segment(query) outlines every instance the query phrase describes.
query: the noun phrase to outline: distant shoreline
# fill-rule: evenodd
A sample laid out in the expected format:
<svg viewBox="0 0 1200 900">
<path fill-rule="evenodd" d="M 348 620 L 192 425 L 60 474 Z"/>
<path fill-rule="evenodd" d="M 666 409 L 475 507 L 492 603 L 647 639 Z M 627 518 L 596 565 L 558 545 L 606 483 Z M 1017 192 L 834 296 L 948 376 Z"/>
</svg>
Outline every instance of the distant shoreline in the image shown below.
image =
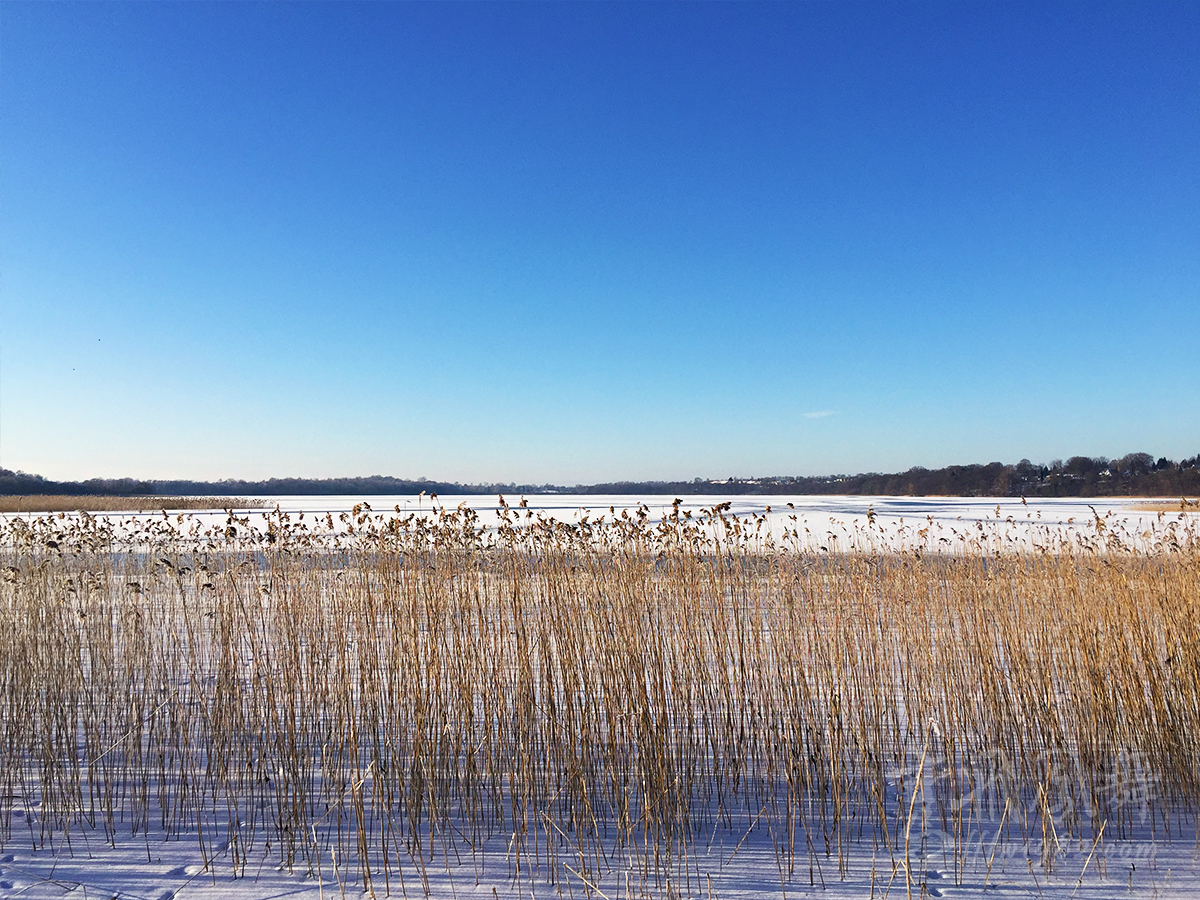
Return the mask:
<svg viewBox="0 0 1200 900">
<path fill-rule="evenodd" d="M 814 495 L 949 497 L 1072 497 L 1179 498 L 1200 496 L 1200 454 L 1177 462 L 1145 453 L 1132 453 L 1118 459 L 1078 456 L 1037 466 L 1025 459 L 1014 465 L 997 462 L 949 466 L 938 469 L 915 467 L 899 473 L 862 473 L 854 475 L 738 477 L 664 481 L 620 481 L 583 485 L 447 482 L 376 475 L 338 478 L 272 478 L 264 480 L 104 479 L 56 482 L 38 475 L 0 469 L 0 498 L 24 496 L 118 497 L 134 498 L 167 497 L 179 498 L 212 497 L 244 498 L 278 496 L 482 495 L 623 494 L 677 496 Z"/>
</svg>

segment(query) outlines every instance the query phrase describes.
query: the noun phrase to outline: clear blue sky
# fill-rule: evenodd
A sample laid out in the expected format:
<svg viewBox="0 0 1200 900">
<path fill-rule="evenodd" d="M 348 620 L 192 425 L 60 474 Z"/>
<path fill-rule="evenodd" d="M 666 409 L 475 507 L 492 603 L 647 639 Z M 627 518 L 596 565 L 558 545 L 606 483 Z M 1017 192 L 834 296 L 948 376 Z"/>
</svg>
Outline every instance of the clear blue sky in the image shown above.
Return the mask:
<svg viewBox="0 0 1200 900">
<path fill-rule="evenodd" d="M 454 480 L 589 482 L 612 479 L 843 472 L 1144 451 L 1179 458 L 1200 452 L 1200 4 L 472 4 L 8 3 L 0 6 L 0 465 L 54 476 L 237 477 L 381 474 Z"/>
</svg>

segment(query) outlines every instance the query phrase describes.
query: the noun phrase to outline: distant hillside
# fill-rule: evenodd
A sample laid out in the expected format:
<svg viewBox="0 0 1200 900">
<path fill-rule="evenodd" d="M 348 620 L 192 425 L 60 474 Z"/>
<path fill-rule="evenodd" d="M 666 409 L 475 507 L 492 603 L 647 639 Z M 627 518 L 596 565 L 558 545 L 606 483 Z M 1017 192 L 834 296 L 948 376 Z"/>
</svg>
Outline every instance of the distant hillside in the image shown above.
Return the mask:
<svg viewBox="0 0 1200 900">
<path fill-rule="evenodd" d="M 1200 496 L 1200 455 L 1179 461 L 1133 452 L 1118 459 L 1077 456 L 1037 466 L 1026 459 L 1014 465 L 999 463 L 959 465 L 938 469 L 912 468 L 905 472 L 820 476 L 778 476 L 677 481 L 630 481 L 571 486 L 502 483 L 468 484 L 378 476 L 320 479 L 276 478 L 260 481 L 231 480 L 227 481 L 96 479 L 78 482 L 57 482 L 35 475 L 0 468 L 0 495 L 63 494 L 133 496 L 160 495 L 235 495 L 245 497 L 279 495 L 375 495 L 432 493 L 443 494 L 544 494 L 549 493 L 698 495 L 769 494 L 933 495 L 994 497 L 1147 496 Z"/>
<path fill-rule="evenodd" d="M 258 481 L 228 479 L 219 481 L 175 480 L 93 479 L 76 482 L 58 482 L 22 472 L 0 469 L 0 495 L 60 494 L 133 496 L 156 495 L 227 495 L 250 496 L 289 495 L 371 495 L 431 493 L 446 494 L 458 493 L 479 494 L 518 490 L 528 493 L 553 490 L 552 486 L 475 485 L 376 476 L 318 479 L 292 478 L 274 478 Z"/>
<path fill-rule="evenodd" d="M 1076 457 L 1039 466 L 1023 460 L 1015 465 L 999 463 L 959 465 L 936 469 L 917 467 L 898 473 L 864 473 L 853 475 L 741 478 L 679 482 L 621 482 L 573 487 L 579 493 L 744 494 L 873 495 L 1014 497 L 1127 496 L 1195 496 L 1200 493 L 1200 456 L 1177 462 L 1137 452 L 1118 459 Z"/>
</svg>

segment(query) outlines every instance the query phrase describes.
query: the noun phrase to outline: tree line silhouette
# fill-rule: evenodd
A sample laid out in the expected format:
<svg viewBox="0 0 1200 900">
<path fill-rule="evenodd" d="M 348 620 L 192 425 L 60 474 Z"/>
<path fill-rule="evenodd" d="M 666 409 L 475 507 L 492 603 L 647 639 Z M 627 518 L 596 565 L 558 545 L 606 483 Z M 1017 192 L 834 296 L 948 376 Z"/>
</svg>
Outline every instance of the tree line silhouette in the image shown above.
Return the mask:
<svg viewBox="0 0 1200 900">
<path fill-rule="evenodd" d="M 915 467 L 903 472 L 820 476 L 777 476 L 675 481 L 623 481 L 584 485 L 494 483 L 472 484 L 379 476 L 313 479 L 303 478 L 273 478 L 257 481 L 228 479 L 219 481 L 112 479 L 95 478 L 82 481 L 55 481 L 24 472 L 0 469 L 0 495 L 43 495 L 52 494 L 138 496 L 173 495 L 234 495 L 239 496 L 441 494 L 670 494 L 674 495 L 815 494 L 1012 497 L 1129 496 L 1195 496 L 1200 494 L 1200 454 L 1177 462 L 1138 451 L 1118 458 L 1076 456 L 1039 465 L 1024 459 L 1014 465 L 999 463 L 955 465 L 937 469 Z"/>
</svg>

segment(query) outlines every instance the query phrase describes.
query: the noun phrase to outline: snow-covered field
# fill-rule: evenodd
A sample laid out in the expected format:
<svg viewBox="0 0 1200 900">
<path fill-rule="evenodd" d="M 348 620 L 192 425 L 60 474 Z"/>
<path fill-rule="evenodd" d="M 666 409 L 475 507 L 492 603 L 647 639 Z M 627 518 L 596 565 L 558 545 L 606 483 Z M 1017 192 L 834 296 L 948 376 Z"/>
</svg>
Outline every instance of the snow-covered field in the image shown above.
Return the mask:
<svg viewBox="0 0 1200 900">
<path fill-rule="evenodd" d="M 281 792 L 271 780 L 287 781 L 283 770 L 263 768 L 270 742 L 266 737 L 239 763 L 255 771 L 243 779 L 246 806 L 231 809 L 228 796 L 202 795 L 230 778 L 212 776 L 214 716 L 256 714 L 270 690 L 278 689 L 280 657 L 313 650 L 286 646 L 281 585 L 304 585 L 330 612 L 312 614 L 295 634 L 315 641 L 309 627 L 340 615 L 360 616 L 385 583 L 364 576 L 360 587 L 345 586 L 360 574 L 353 564 L 277 583 L 259 561 L 263 550 L 214 551 L 210 559 L 199 541 L 189 550 L 187 532 L 211 534 L 227 525 L 227 513 L 110 517 L 119 534 L 133 535 L 139 528 L 153 528 L 151 556 L 93 549 L 70 552 L 52 524 L 32 542 L 10 526 L 0 633 L 0 716 L 46 729 L 45 753 L 34 746 L 5 757 L 26 759 L 19 770 L 0 771 L 0 898 L 125 898 L 125 900 L 348 897 L 630 897 L 748 898 L 795 895 L 824 897 L 1200 897 L 1200 823 L 1194 793 L 1181 797 L 1177 769 L 1163 781 L 1166 757 L 1122 743 L 1128 719 L 1154 731 L 1158 719 L 1195 723 L 1196 710 L 1172 707 L 1197 701 L 1180 659 L 1199 660 L 1195 516 L 1134 509 L 1136 501 L 858 497 L 683 497 L 679 521 L 700 521 L 713 507 L 728 504 L 700 530 L 735 535 L 748 559 L 760 549 L 790 547 L 809 554 L 850 555 L 867 563 L 842 562 L 815 574 L 811 562 L 798 569 L 812 616 L 773 620 L 766 632 L 740 619 L 729 634 L 740 640 L 765 632 L 761 648 L 739 649 L 712 638 L 729 666 L 695 665 L 680 646 L 660 649 L 652 666 L 629 649 L 631 665 L 673 673 L 663 706 L 644 705 L 646 716 L 681 708 L 680 688 L 718 689 L 713 679 L 757 681 L 766 662 L 783 666 L 794 650 L 781 642 L 782 627 L 812 646 L 795 658 L 810 669 L 814 696 L 796 707 L 829 729 L 812 747 L 845 740 L 856 760 L 867 752 L 844 730 L 855 720 L 855 711 L 838 711 L 831 692 L 844 676 L 811 669 L 823 659 L 850 666 L 883 648 L 885 668 L 873 677 L 891 685 L 874 695 L 850 683 L 845 697 L 899 703 L 898 711 L 873 710 L 858 736 L 895 721 L 903 742 L 888 756 L 831 771 L 827 789 L 754 781 L 748 775 L 733 799 L 690 793 L 684 800 L 692 824 L 682 832 L 656 836 L 600 818 L 579 829 L 569 826 L 554 802 L 570 785 L 524 809 L 520 835 L 511 829 L 519 819 L 512 796 L 502 798 L 506 814 L 491 818 L 423 818 L 393 832 L 370 804 L 381 804 L 386 777 L 373 763 L 354 769 L 342 790 L 314 778 L 322 815 L 308 814 L 310 834 L 288 836 L 300 852 L 285 851 L 268 823 Z M 1146 699 L 1120 696 L 1073 697 L 1089 654 L 1123 647 L 1126 637 L 1108 632 L 1119 617 L 1098 623 L 1096 635 L 1076 644 L 1067 623 L 1045 652 L 1037 647 L 1042 635 L 1013 632 L 1030 642 L 1029 661 L 1045 663 L 1045 685 L 1014 701 L 1011 722 L 1041 741 L 1041 728 L 1021 717 L 1036 717 L 1038 697 L 1063 716 L 1083 704 L 1094 718 L 1079 721 L 1111 722 L 1113 740 L 1100 736 L 1094 747 L 1123 747 L 1112 762 L 1082 763 L 1071 743 L 1090 737 L 1046 738 L 1046 744 L 1014 752 L 1014 745 L 945 734 L 931 717 L 928 728 L 908 724 L 908 702 L 897 697 L 937 697 L 954 703 L 954 692 L 940 686 L 939 666 L 955 665 L 935 631 L 943 626 L 938 593 L 920 599 L 921 611 L 913 621 L 935 624 L 925 662 L 911 668 L 912 677 L 933 680 L 919 690 L 908 684 L 906 650 L 894 640 L 906 628 L 907 600 L 899 611 L 863 609 L 880 551 L 917 550 L 984 557 L 1026 556 L 1031 549 L 1080 560 L 1052 568 L 1053 603 L 1075 595 L 1061 592 L 1074 571 L 1086 583 L 1079 594 L 1094 599 L 1106 590 L 1108 569 L 1090 564 L 1115 535 L 1125 555 L 1171 554 L 1173 593 L 1165 613 L 1173 624 L 1163 648 L 1140 645 L 1114 683 L 1146 673 Z M 507 496 L 508 512 L 493 497 L 271 497 L 272 510 L 237 511 L 237 540 L 268 533 L 275 507 L 289 516 L 290 527 L 310 522 L 319 533 L 345 536 L 364 514 L 364 502 L 376 513 L 427 516 L 464 505 L 486 530 L 502 523 L 501 515 L 526 523 L 540 518 L 574 524 L 636 519 L 641 508 L 651 523 L 676 514 L 669 497 Z M 63 691 L 80 709 L 88 708 L 91 674 L 110 649 L 116 681 L 103 689 L 135 699 L 138 716 L 90 724 L 91 744 L 78 746 L 76 759 L 51 762 L 70 737 L 54 733 L 54 702 L 47 697 L 59 688 L 43 682 L 35 695 L 22 689 L 26 669 L 54 671 L 57 664 L 74 685 Z M 446 674 L 457 656 L 495 652 L 507 659 L 523 641 L 504 630 L 494 645 L 436 647 L 428 598 L 419 590 L 421 622 L 411 622 L 414 658 L 439 660 L 433 667 Z M 1024 647 L 998 625 L 996 659 L 1004 674 L 1016 670 Z M 1135 559 L 1110 582 L 1158 598 Z M 538 693 L 534 705 L 570 700 L 558 672 L 529 673 L 530 684 L 558 684 L 557 693 Z M 331 651 L 328 666 L 364 659 L 361 633 L 341 639 L 341 649 Z M 682 616 L 662 628 L 705 641 L 707 624 Z M 160 730 L 177 720 L 197 730 L 192 751 Z M 767 755 L 745 770 L 782 772 L 768 757 L 771 752 L 745 743 L 738 752 Z M 348 735 L 332 723 L 321 754 L 340 754 Z M 622 787 L 630 796 L 675 796 L 670 785 Z M 346 697 L 360 698 L 375 670 L 354 674 Z M 516 662 L 499 664 L 489 677 L 521 683 Z M 687 703 L 706 712 L 730 709 L 728 696 L 710 702 L 702 697 Z M 74 643 L 29 645 L 55 629 L 66 629 Z M 991 591 L 994 577 L 986 565 L 966 593 Z M 367 872 L 345 854 L 372 841 Z M 725 785 L 721 760 L 694 783 Z M 179 775 L 191 771 L 207 787 L 191 798 Z M 821 759 L 799 760 L 805 779 L 821 779 Z M 944 677 L 954 685 L 975 691 L 971 671 Z M 643 708 L 625 698 L 596 702 L 611 709 Z M 1028 591 L 1028 568 L 1014 567 L 1013 585 Z M 119 757 L 131 777 L 102 775 Z M 767 708 L 792 709 L 767 686 Z M 531 651 L 534 669 L 552 656 L 545 647 Z M 120 796 L 98 797 L 96 785 L 118 785 Z M 658 770 L 646 762 L 628 768 L 648 779 Z M 599 636 L 580 638 L 579 648 L 608 646 Z M 734 585 L 757 585 L 758 572 L 747 570 Z M 858 596 L 820 600 L 840 585 Z M 47 617 L 44 626 L 17 619 L 33 611 Z M 422 688 L 422 696 L 453 696 L 449 688 Z M 614 736 L 634 724 L 609 723 L 604 734 Z M 670 588 L 690 597 L 686 577 Z M 826 658 L 824 635 L 841 649 Z M 566 608 L 538 599 L 548 615 Z M 1051 611 L 1038 621 L 1051 628 L 1059 616 Z M 638 821 L 656 820 L 653 809 L 641 809 Z M 406 628 L 402 616 L 388 619 L 390 629 Z M 395 708 L 394 716 L 412 716 L 416 707 Z M 507 822 L 505 828 L 479 827 L 479 821 Z M 497 783 L 517 784 L 514 768 Z M 464 629 L 458 620 L 446 620 L 446 629 Z M 455 630 L 455 642 L 476 632 Z M 851 800 L 839 800 L 837 791 L 850 790 Z"/>
<path fill-rule="evenodd" d="M 453 898 L 624 898 L 628 897 L 749 898 L 797 896 L 830 898 L 915 897 L 1075 898 L 1097 900 L 1122 897 L 1191 900 L 1200 894 L 1200 865 L 1195 834 L 1153 835 L 1146 821 L 1124 839 L 1103 838 L 1101 843 L 1070 841 L 1054 848 L 1049 872 L 1037 837 L 1032 849 L 996 841 L 998 820 L 985 825 L 974 848 L 956 859 L 936 828 L 923 834 L 914 825 L 910 855 L 911 881 L 907 881 L 901 855 L 894 859 L 882 848 L 860 847 L 841 869 L 836 854 L 799 855 L 793 872 L 783 872 L 765 828 L 744 823 L 703 836 L 665 872 L 649 875 L 636 857 L 618 870 L 590 877 L 569 857 L 556 870 L 535 861 L 518 865 L 501 838 L 476 855 L 464 842 L 447 839 L 453 862 L 438 857 L 423 868 L 410 860 L 402 879 L 393 873 L 388 884 L 379 873 L 371 888 L 376 896 Z M 277 898 L 311 899 L 371 896 L 361 885 L 334 876 L 330 859 L 323 874 L 308 873 L 303 866 L 287 872 L 267 848 L 257 852 L 235 878 L 223 836 L 215 835 L 207 867 L 193 840 L 163 840 L 160 834 L 120 838 L 112 846 L 97 836 L 76 832 L 71 845 L 34 851 L 13 841 L 0 856 L 0 898 L 119 898 L 123 900 L 271 900 Z M 547 880 L 553 870 L 558 883 Z"/>
</svg>

